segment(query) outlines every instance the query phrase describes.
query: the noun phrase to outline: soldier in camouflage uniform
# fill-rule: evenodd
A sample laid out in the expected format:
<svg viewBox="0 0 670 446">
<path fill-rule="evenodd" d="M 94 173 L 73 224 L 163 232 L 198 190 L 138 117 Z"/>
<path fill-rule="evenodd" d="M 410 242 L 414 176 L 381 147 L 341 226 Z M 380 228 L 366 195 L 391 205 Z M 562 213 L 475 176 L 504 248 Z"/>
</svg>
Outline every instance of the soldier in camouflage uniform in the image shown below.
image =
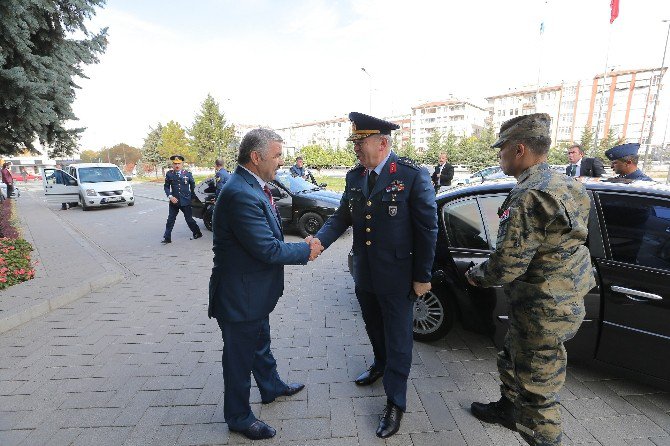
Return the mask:
<svg viewBox="0 0 670 446">
<path fill-rule="evenodd" d="M 583 297 L 596 284 L 592 273 L 589 250 L 585 245 L 590 202 L 584 187 L 580 182 L 550 169 L 546 161 L 551 140 L 549 134 L 550 117 L 545 114 L 533 114 L 515 118 L 504 123 L 498 139 L 491 147 L 499 149 L 500 165 L 506 174 L 516 176 L 518 183 L 499 209 L 500 221 L 496 249 L 487 261 L 467 271 L 466 276 L 471 285 L 485 287 L 503 285 L 509 301 L 510 323 L 503 349 L 498 355 L 498 367 L 502 383 L 500 400 L 486 404 L 474 402 L 471 407 L 473 415 L 486 422 L 497 423 L 516 431 L 531 445 L 560 446 L 562 433 L 558 394 L 564 383 L 567 361 L 564 343 L 575 335 L 584 317 Z"/>
</svg>

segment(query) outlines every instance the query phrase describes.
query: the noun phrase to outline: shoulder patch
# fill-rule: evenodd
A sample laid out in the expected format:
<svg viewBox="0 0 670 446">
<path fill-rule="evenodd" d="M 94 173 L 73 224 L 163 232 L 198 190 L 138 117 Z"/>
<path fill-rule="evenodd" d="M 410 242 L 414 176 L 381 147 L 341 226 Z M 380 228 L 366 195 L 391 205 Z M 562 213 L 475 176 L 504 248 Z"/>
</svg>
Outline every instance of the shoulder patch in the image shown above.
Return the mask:
<svg viewBox="0 0 670 446">
<path fill-rule="evenodd" d="M 500 215 L 499 225 L 500 224 L 501 224 L 509 219 L 510 215 L 510 208 L 505 209 Z"/>
<path fill-rule="evenodd" d="M 398 163 L 412 168 L 417 170 L 421 169 L 418 163 L 414 160 L 410 158 L 404 157 L 398 157 Z"/>
</svg>

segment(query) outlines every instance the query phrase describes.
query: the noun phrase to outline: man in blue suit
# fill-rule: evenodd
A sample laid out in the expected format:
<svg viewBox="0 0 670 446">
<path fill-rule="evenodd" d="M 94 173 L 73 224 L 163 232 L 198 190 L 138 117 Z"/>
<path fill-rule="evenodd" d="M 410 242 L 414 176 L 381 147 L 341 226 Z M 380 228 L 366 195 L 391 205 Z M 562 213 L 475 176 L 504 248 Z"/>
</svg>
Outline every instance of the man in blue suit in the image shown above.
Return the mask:
<svg viewBox="0 0 670 446">
<path fill-rule="evenodd" d="M 376 432 L 381 439 L 389 437 L 398 431 L 403 413 L 406 409 L 407 380 L 411 366 L 413 337 L 413 300 L 431 290 L 431 275 L 437 235 L 437 215 L 434 190 L 428 171 L 418 166 L 411 160 L 398 157 L 391 149 L 391 131 L 400 128 L 395 124 L 353 111 L 349 116 L 354 130 L 349 140 L 354 142 L 354 149 L 360 164 L 347 173 L 345 189 L 339 208 L 314 237 L 327 249 L 349 226 L 353 226 L 353 272 L 356 294 L 374 354 L 372 366 L 355 380 L 357 385 L 370 385 L 382 376 L 388 401 Z"/>
<path fill-rule="evenodd" d="M 164 191 L 169 201 L 169 213 L 163 238 L 161 244 L 167 244 L 171 243 L 171 233 L 176 221 L 177 214 L 182 211 L 187 224 L 193 234 L 192 239 L 197 239 L 203 237 L 199 227 L 192 216 L 192 208 L 191 201 L 195 186 L 194 178 L 190 172 L 182 169 L 182 165 L 184 161 L 184 157 L 180 155 L 174 155 L 169 158 L 173 163 L 173 169 L 168 171 L 166 174 L 164 185 Z"/>
<path fill-rule="evenodd" d="M 250 388 L 250 373 L 254 375 L 264 405 L 270 403 L 277 397 L 293 395 L 304 388 L 304 384 L 286 384 L 279 377 L 275 360 L 270 349 L 270 334 L 269 317 L 284 289 L 284 264 L 305 264 L 316 257 L 323 249 L 316 243 L 284 243 L 281 222 L 270 191 L 266 183 L 274 179 L 277 169 L 282 166 L 282 138 L 270 129 L 255 129 L 245 135 L 239 147 L 238 161 L 239 165 L 222 190 L 215 208 L 213 222 L 214 265 L 210 280 L 208 316 L 216 318 L 221 330 L 224 343 L 222 358 L 224 385 L 224 418 L 230 430 L 241 433 L 251 439 L 264 439 L 273 437 L 277 431 L 255 417 L 249 404 Z"/>
</svg>

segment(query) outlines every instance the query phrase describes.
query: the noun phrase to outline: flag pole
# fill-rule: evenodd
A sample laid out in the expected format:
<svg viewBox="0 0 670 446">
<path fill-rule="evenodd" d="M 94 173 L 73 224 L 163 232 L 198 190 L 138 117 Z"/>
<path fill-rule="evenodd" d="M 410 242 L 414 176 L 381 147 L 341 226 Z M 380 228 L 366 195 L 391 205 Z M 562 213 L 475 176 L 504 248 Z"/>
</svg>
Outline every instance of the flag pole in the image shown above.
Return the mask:
<svg viewBox="0 0 670 446">
<path fill-rule="evenodd" d="M 538 68 L 536 89 L 535 96 L 535 112 L 538 113 L 538 101 L 540 85 L 541 76 L 542 58 L 542 49 L 544 29 L 544 15 L 546 11 L 548 0 L 545 0 L 544 5 L 544 10 L 542 14 L 542 20 L 540 26 L 540 30 L 538 46 L 539 48 L 538 55 L 539 53 L 538 62 Z"/>
<path fill-rule="evenodd" d="M 610 23 L 608 36 L 607 47 L 605 62 L 605 66 L 603 74 L 603 84 L 602 89 L 598 88 L 599 92 L 597 93 L 599 98 L 599 108 L 596 126 L 596 131 L 594 137 L 594 145 L 591 151 L 591 155 L 597 155 L 597 150 L 598 140 L 600 128 L 600 124 L 602 113 L 603 100 L 604 92 L 604 88 L 606 84 L 607 73 L 608 69 L 608 63 L 610 47 L 612 31 L 612 27 Z"/>
</svg>

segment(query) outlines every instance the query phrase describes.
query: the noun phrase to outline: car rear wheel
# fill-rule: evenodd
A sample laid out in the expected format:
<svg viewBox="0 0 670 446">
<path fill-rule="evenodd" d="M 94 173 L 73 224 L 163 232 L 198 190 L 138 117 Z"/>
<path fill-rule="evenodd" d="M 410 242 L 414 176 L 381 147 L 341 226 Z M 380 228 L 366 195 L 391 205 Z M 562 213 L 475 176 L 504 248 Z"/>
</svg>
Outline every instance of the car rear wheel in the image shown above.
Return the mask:
<svg viewBox="0 0 670 446">
<path fill-rule="evenodd" d="M 298 222 L 298 229 L 302 237 L 312 236 L 316 234 L 323 225 L 324 221 L 322 217 L 318 214 L 313 212 L 305 212 L 300 218 Z"/>
<path fill-rule="evenodd" d="M 446 296 L 446 288 L 440 285 L 434 286 L 432 290 L 417 299 L 414 304 L 413 321 L 413 336 L 415 340 L 425 342 L 438 340 L 443 337 L 452 329 L 454 321 L 454 310 L 452 304 Z"/>
<path fill-rule="evenodd" d="M 211 231 L 213 230 L 212 220 L 213 218 L 213 206 L 207 206 L 203 214 L 203 222 L 206 228 L 207 229 Z"/>
</svg>

